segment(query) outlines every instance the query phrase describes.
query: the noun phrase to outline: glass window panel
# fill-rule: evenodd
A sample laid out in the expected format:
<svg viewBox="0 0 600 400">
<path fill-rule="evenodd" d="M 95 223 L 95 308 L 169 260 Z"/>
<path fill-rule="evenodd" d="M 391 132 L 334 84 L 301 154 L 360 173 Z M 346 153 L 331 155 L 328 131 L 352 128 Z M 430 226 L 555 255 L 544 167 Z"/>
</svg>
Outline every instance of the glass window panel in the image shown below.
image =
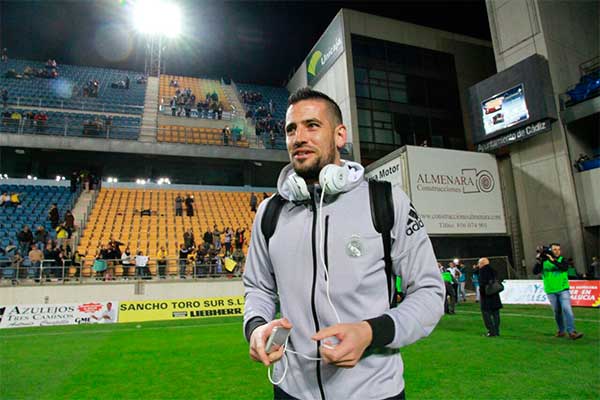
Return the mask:
<svg viewBox="0 0 600 400">
<path fill-rule="evenodd" d="M 394 88 L 390 89 L 390 99 L 395 102 L 404 103 L 408 103 L 408 98 L 406 89 L 392 89 Z"/>
<path fill-rule="evenodd" d="M 374 111 L 373 114 L 373 119 L 377 121 L 391 122 L 391 113 L 376 111 Z"/>
<path fill-rule="evenodd" d="M 369 77 L 372 78 L 381 79 L 386 80 L 387 78 L 386 72 L 385 71 L 377 70 L 369 70 Z"/>
<path fill-rule="evenodd" d="M 356 87 L 356 95 L 359 97 L 369 97 L 369 86 L 365 84 L 358 84 L 357 82 Z"/>
<path fill-rule="evenodd" d="M 356 82 L 359 82 L 364 83 L 368 82 L 368 77 L 367 70 L 363 68 L 355 68 L 355 78 Z"/>
<path fill-rule="evenodd" d="M 386 87 L 372 86 L 371 87 L 371 97 L 375 99 L 386 100 L 390 99 L 389 98 L 388 94 L 388 90 Z"/>
<path fill-rule="evenodd" d="M 379 129 L 375 129 L 375 142 L 378 143 L 393 144 L 393 133 L 391 130 Z"/>
<path fill-rule="evenodd" d="M 372 129 L 370 128 L 363 127 L 359 127 L 359 133 L 360 141 L 363 142 L 371 142 L 373 141 L 372 134 Z"/>
<path fill-rule="evenodd" d="M 371 126 L 371 114 L 370 110 L 360 109 L 358 109 L 358 117 L 359 125 L 366 126 Z"/>
<path fill-rule="evenodd" d="M 389 79 L 390 81 L 399 82 L 406 82 L 406 75 L 404 74 L 402 74 L 390 72 L 389 74 L 388 72 Z"/>
</svg>

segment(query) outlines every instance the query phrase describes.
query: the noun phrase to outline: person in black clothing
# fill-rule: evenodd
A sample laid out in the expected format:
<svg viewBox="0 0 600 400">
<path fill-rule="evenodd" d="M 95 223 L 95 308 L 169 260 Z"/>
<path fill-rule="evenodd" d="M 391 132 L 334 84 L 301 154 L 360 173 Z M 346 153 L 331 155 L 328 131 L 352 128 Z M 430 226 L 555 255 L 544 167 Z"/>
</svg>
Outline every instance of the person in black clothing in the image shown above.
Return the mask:
<svg viewBox="0 0 600 400">
<path fill-rule="evenodd" d="M 481 258 L 478 263 L 479 271 L 480 295 L 480 304 L 484 323 L 488 331 L 485 336 L 489 337 L 500 336 L 500 315 L 499 311 L 502 307 L 499 293 L 491 294 L 486 294 L 486 289 L 488 284 L 497 279 L 497 275 L 494 269 L 489 264 L 489 260 L 486 258 Z"/>
<path fill-rule="evenodd" d="M 57 205 L 56 203 L 53 203 L 50 210 L 48 214 L 48 219 L 50 220 L 52 229 L 56 229 L 56 228 L 59 224 L 59 214 L 58 210 Z"/>
<path fill-rule="evenodd" d="M 186 210 L 186 214 L 188 217 L 192 217 L 194 214 L 193 204 L 194 202 L 194 198 L 188 194 L 185 199 Z"/>
<path fill-rule="evenodd" d="M 75 193 L 77 190 L 78 176 L 77 172 L 74 171 L 71 176 L 70 179 L 70 191 L 71 193 Z"/>
<path fill-rule="evenodd" d="M 182 197 L 178 194 L 175 200 L 175 215 L 177 216 L 181 216 L 183 215 L 182 210 L 183 212 L 183 205 L 182 207 L 183 201 Z"/>
<path fill-rule="evenodd" d="M 190 250 L 186 248 L 184 244 L 181 244 L 179 251 L 179 258 L 180 274 L 180 278 L 185 279 L 186 277 L 187 260 Z"/>
<path fill-rule="evenodd" d="M 208 230 L 204 233 L 203 238 L 204 244 L 202 245 L 206 248 L 210 246 L 213 242 L 213 236 L 212 232 L 209 231 L 211 230 Z"/>
<path fill-rule="evenodd" d="M 242 249 L 245 241 L 244 234 L 246 230 L 246 229 L 237 228 L 235 234 L 235 249 Z"/>
</svg>

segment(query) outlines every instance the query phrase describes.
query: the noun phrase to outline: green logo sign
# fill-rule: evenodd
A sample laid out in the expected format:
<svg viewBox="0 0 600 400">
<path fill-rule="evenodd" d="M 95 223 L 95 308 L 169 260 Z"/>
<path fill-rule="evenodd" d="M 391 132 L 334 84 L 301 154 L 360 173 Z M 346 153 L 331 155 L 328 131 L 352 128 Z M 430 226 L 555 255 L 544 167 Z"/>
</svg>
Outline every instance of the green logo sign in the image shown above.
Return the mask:
<svg viewBox="0 0 600 400">
<path fill-rule="evenodd" d="M 310 52 L 306 60 L 307 80 L 309 86 L 313 86 L 320 78 L 335 62 L 344 51 L 343 29 L 340 15 L 334 19 L 320 39 Z"/>
</svg>

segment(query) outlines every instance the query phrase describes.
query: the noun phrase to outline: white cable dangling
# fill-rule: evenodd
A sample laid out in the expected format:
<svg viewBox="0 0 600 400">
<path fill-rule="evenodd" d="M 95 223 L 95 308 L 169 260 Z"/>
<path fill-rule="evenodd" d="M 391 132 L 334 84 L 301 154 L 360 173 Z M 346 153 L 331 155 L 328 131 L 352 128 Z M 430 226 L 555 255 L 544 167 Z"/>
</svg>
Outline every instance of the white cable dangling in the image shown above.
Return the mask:
<svg viewBox="0 0 600 400">
<path fill-rule="evenodd" d="M 270 382 L 274 385 L 279 385 L 284 380 L 288 370 L 288 361 L 286 353 L 288 352 L 302 357 L 308 360 L 313 361 L 318 361 L 322 358 L 307 356 L 301 353 L 288 349 L 288 344 L 289 336 L 288 338 L 283 346 L 283 354 L 282 359 L 284 362 L 284 369 L 281 378 L 277 381 L 273 381 L 271 370 L 271 366 L 268 367 L 267 371 L 267 375 Z"/>
<path fill-rule="evenodd" d="M 337 323 L 341 323 L 341 320 L 337 311 L 331 299 L 330 294 L 330 280 L 328 270 L 324 259 L 325 243 L 323 224 L 324 214 L 323 208 L 325 192 L 323 189 L 321 192 L 319 210 L 320 214 L 319 219 L 319 225 L 321 245 L 319 251 L 320 249 L 320 259 L 323 269 L 325 273 L 326 281 L 326 293 L 327 299 L 334 313 Z"/>
</svg>

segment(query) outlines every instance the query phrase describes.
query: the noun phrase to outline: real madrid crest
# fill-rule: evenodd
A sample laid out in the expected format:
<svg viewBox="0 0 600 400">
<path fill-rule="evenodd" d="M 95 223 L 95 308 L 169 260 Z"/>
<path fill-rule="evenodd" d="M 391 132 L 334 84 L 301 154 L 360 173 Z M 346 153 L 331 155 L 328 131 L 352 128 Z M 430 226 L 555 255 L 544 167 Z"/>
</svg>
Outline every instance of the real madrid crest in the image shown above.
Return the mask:
<svg viewBox="0 0 600 400">
<path fill-rule="evenodd" d="M 365 250 L 364 245 L 360 239 L 360 235 L 352 235 L 349 241 L 346 246 L 346 252 L 348 256 L 357 258 L 358 257 L 362 257 L 360 256 L 364 255 Z"/>
</svg>

